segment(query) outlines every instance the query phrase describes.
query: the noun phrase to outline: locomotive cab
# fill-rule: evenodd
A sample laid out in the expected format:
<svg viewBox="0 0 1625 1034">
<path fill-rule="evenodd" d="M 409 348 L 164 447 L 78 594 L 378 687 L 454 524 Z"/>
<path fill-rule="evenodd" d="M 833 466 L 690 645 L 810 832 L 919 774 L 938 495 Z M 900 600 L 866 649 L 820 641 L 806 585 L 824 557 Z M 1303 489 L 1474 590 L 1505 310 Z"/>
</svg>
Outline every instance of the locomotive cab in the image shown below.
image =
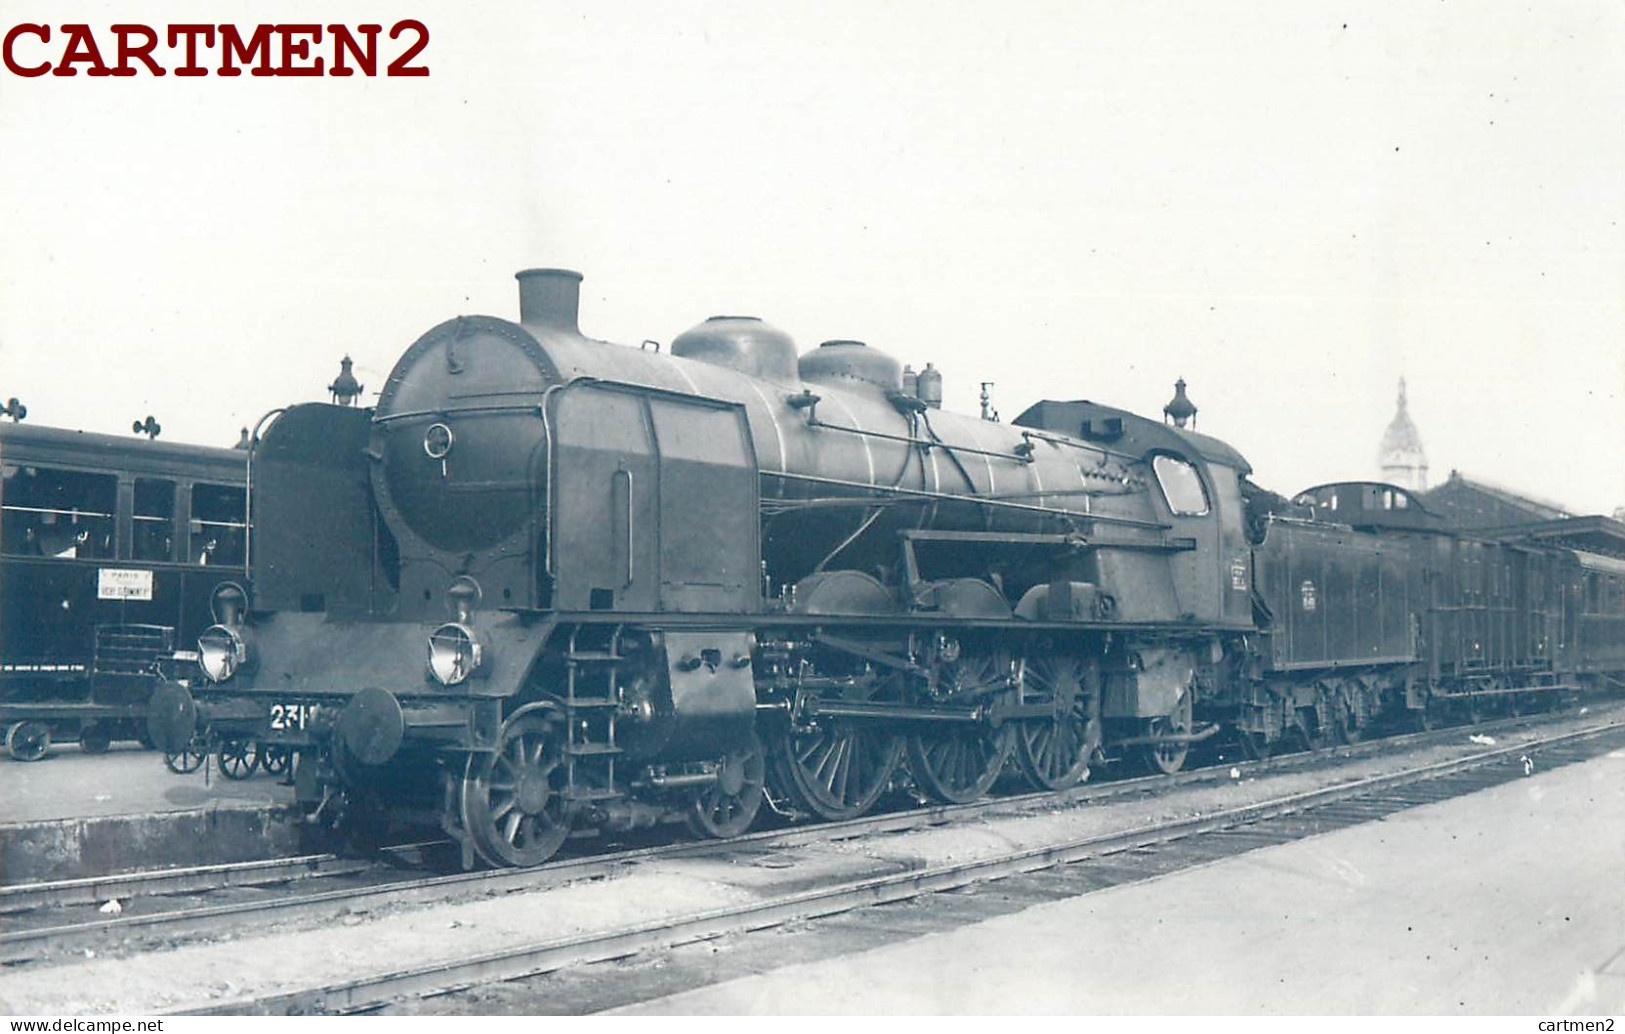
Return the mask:
<svg viewBox="0 0 1625 1034">
<path fill-rule="evenodd" d="M 1015 425 L 1081 437 L 1131 469 L 1132 486 L 1146 491 L 1152 506 L 1151 517 L 1164 528 L 1166 564 L 1141 551 L 1101 550 L 1099 563 L 1102 588 L 1138 611 L 1120 615 L 1126 620 L 1174 620 L 1251 627 L 1251 554 L 1245 533 L 1241 481 L 1252 469 L 1238 451 L 1217 439 L 1085 400 L 1067 401 L 1045 400 L 1016 417 Z M 1163 586 L 1159 592 L 1142 591 L 1147 584 Z"/>
</svg>

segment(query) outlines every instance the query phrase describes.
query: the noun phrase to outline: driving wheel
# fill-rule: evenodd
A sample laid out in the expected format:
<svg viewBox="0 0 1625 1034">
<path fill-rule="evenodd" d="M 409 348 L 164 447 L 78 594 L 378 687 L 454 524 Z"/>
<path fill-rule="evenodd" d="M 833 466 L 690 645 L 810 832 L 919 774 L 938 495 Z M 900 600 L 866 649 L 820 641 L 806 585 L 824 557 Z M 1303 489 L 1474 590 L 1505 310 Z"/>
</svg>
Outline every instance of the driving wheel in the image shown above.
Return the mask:
<svg viewBox="0 0 1625 1034">
<path fill-rule="evenodd" d="M 921 790 L 939 802 L 954 804 L 969 803 L 984 795 L 998 777 L 1013 748 L 1015 736 L 1013 723 L 996 729 L 984 723 L 944 723 L 907 737 L 909 768 Z M 991 705 L 999 694 L 1011 693 L 1009 656 L 1000 650 L 983 654 L 968 654 L 943 665 L 938 676 L 939 698 L 948 703 L 978 703 Z"/>
<path fill-rule="evenodd" d="M 804 730 L 786 729 L 772 740 L 772 767 L 775 788 L 797 807 L 827 821 L 855 818 L 867 812 L 885 791 L 902 756 L 902 739 L 872 723 L 842 719 L 825 719 Z"/>
</svg>

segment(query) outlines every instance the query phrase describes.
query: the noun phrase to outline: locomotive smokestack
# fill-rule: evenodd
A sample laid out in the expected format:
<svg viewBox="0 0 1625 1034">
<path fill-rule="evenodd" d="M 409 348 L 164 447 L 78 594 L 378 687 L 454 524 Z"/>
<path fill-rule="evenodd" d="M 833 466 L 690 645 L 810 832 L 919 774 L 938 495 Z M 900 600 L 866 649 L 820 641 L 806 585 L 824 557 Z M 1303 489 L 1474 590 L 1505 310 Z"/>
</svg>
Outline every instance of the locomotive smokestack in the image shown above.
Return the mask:
<svg viewBox="0 0 1625 1034">
<path fill-rule="evenodd" d="M 520 297 L 520 323 L 544 326 L 579 335 L 578 318 L 581 273 L 565 269 L 527 269 L 517 273 Z"/>
</svg>

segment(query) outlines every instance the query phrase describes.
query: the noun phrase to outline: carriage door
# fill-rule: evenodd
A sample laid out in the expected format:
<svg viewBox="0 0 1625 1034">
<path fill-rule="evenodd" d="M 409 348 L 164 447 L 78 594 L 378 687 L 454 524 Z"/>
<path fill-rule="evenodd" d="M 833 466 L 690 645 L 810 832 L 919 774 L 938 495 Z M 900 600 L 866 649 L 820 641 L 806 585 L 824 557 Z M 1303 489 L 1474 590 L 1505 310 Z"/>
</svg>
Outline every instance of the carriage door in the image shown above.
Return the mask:
<svg viewBox="0 0 1625 1034">
<path fill-rule="evenodd" d="M 659 579 L 656 534 L 656 468 L 652 435 L 643 393 L 621 386 L 580 381 L 557 391 L 550 406 L 551 466 L 547 499 L 547 571 L 552 577 L 552 608 L 560 610 L 607 610 L 649 612 L 656 610 Z"/>
</svg>

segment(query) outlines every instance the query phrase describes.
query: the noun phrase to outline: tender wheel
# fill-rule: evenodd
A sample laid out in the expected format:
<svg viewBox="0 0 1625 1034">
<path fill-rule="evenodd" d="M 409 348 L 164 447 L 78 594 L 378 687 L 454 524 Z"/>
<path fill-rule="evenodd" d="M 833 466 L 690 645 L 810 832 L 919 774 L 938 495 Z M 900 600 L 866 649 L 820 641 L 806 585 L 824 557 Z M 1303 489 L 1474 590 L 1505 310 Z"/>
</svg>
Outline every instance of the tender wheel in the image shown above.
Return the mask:
<svg viewBox="0 0 1625 1034">
<path fill-rule="evenodd" d="M 937 801 L 953 804 L 969 803 L 984 795 L 998 777 L 1013 748 L 1016 737 L 1012 725 L 996 730 L 986 725 L 946 725 L 907 737 L 907 748 L 910 770 L 922 790 Z M 945 666 L 939 677 L 939 687 L 945 690 L 948 698 L 991 703 L 994 696 L 1007 691 L 1010 667 L 1008 656 L 999 651 L 988 654 L 966 655 L 958 661 Z"/>
<path fill-rule="evenodd" d="M 717 838 L 727 838 L 742 834 L 749 828 L 762 803 L 766 768 L 763 750 L 753 734 L 747 748 L 729 754 L 723 759 L 717 783 L 701 792 L 694 802 L 687 816 L 688 826 L 696 835 Z"/>
<path fill-rule="evenodd" d="M 1236 742 L 1244 760 L 1251 761 L 1263 760 L 1272 754 L 1272 745 L 1263 734 L 1242 731 L 1236 734 Z"/>
<path fill-rule="evenodd" d="M 1440 728 L 1443 724 L 1438 704 L 1431 697 L 1424 700 L 1422 707 L 1411 711 L 1415 726 L 1418 731 L 1428 732 Z"/>
<path fill-rule="evenodd" d="M 6 741 L 7 750 L 12 758 L 21 761 L 37 761 L 44 757 L 49 749 L 51 739 L 49 727 L 45 723 L 37 721 L 24 721 L 13 725 L 7 734 Z"/>
<path fill-rule="evenodd" d="M 902 738 L 869 724 L 834 719 L 802 733 L 788 730 L 773 741 L 772 755 L 775 786 L 797 806 L 824 820 L 843 820 L 857 817 L 868 811 L 887 788 L 902 754 Z"/>
<path fill-rule="evenodd" d="M 491 866 L 533 866 L 548 860 L 561 846 L 569 833 L 563 794 L 567 771 L 563 749 L 565 733 L 562 718 L 551 708 L 521 709 L 504 723 L 496 753 L 469 756 L 461 792 L 461 820 L 478 854 Z"/>
<path fill-rule="evenodd" d="M 201 767 L 207 755 L 206 743 L 199 737 L 195 736 L 181 751 L 165 752 L 164 765 L 176 774 L 185 774 L 195 771 Z"/>
<path fill-rule="evenodd" d="M 257 744 L 253 740 L 239 739 L 228 739 L 223 742 L 219 750 L 218 757 L 220 771 L 225 777 L 235 780 L 247 780 L 259 766 L 260 760 Z"/>
<path fill-rule="evenodd" d="M 258 745 L 259 763 L 265 772 L 274 776 L 284 775 L 288 770 L 292 760 L 292 752 L 289 748 L 279 745 L 262 743 Z"/>
<path fill-rule="evenodd" d="M 1092 719 L 1090 698 L 1084 687 L 1084 666 L 1079 658 L 1069 655 L 1032 657 L 1026 664 L 1024 702 L 1030 704 L 1051 703 L 1054 708 L 1054 716 L 1047 719 L 1030 719 L 1017 724 L 1016 733 L 1017 760 L 1026 779 L 1039 789 L 1055 791 L 1072 787 L 1087 777 L 1089 761 L 1100 740 L 1099 722 Z"/>
<path fill-rule="evenodd" d="M 1159 716 L 1150 720 L 1147 726 L 1147 734 L 1154 736 L 1170 734 L 1189 734 L 1193 725 L 1193 693 L 1187 688 L 1181 695 L 1172 712 L 1166 716 Z M 1170 744 L 1149 744 L 1145 746 L 1143 755 L 1148 767 L 1157 772 L 1172 774 L 1181 770 L 1189 752 L 1189 742 L 1181 742 Z"/>
<path fill-rule="evenodd" d="M 1335 728 L 1335 734 L 1338 741 L 1343 744 L 1350 745 L 1360 742 L 1364 735 L 1364 730 L 1357 722 L 1354 712 L 1345 702 L 1339 702 L 1336 709 Z"/>
<path fill-rule="evenodd" d="M 111 742 L 111 735 L 105 726 L 93 723 L 85 726 L 81 729 L 78 740 L 82 751 L 87 754 L 100 754 L 105 752 L 109 749 Z"/>
<path fill-rule="evenodd" d="M 1501 703 L 1502 708 L 1508 715 L 1516 717 L 1521 716 L 1526 707 L 1520 699 L 1520 694 L 1510 691 L 1515 688 L 1518 681 L 1509 675 L 1499 675 L 1492 682 L 1493 687 L 1500 692 L 1496 699 Z"/>
</svg>

